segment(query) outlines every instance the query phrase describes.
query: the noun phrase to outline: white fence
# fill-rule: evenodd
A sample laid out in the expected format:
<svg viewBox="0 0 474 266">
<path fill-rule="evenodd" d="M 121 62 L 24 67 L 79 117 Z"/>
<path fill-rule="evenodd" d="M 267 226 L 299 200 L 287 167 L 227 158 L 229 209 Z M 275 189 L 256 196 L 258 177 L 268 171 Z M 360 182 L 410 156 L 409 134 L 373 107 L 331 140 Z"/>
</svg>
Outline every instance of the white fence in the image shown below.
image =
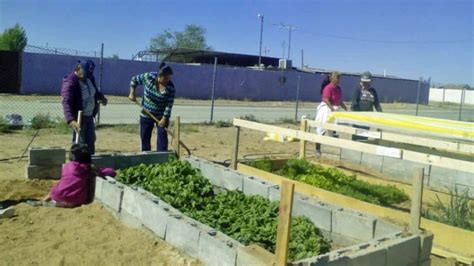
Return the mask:
<svg viewBox="0 0 474 266">
<path fill-rule="evenodd" d="M 465 90 L 464 93 L 464 97 L 463 96 L 462 94 L 463 90 L 443 89 L 434 88 L 430 88 L 429 99 L 430 102 L 444 102 L 457 103 L 461 103 L 462 98 L 464 98 L 463 103 L 466 104 L 473 104 L 474 106 L 474 91 L 472 90 Z"/>
</svg>

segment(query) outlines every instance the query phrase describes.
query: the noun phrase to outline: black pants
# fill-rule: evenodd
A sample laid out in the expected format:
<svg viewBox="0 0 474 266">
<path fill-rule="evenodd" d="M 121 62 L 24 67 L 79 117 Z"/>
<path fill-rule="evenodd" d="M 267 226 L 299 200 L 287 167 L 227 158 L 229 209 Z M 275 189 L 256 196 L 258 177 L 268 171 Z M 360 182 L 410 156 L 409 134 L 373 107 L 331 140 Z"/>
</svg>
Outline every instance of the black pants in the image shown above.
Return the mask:
<svg viewBox="0 0 474 266">
<path fill-rule="evenodd" d="M 142 151 L 151 151 L 151 140 L 152 132 L 156 122 L 150 118 L 140 116 L 140 126 L 141 148 Z M 168 151 L 168 139 L 166 129 L 157 125 L 157 151 Z"/>
</svg>

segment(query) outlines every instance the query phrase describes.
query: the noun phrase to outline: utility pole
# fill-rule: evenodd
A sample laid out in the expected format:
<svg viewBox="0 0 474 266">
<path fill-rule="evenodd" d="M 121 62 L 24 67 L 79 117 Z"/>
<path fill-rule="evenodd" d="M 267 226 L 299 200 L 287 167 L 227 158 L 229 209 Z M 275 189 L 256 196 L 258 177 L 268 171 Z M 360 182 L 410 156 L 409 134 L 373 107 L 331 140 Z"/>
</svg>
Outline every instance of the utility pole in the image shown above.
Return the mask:
<svg viewBox="0 0 474 266">
<path fill-rule="evenodd" d="M 286 58 L 285 57 L 285 49 L 286 45 L 284 40 L 281 45 L 282 47 L 282 52 L 283 54 L 282 59 Z"/>
<path fill-rule="evenodd" d="M 260 32 L 260 37 L 259 54 L 258 66 L 260 69 L 261 63 L 262 46 L 263 27 L 264 15 L 260 13 L 256 16 L 258 16 L 258 19 L 259 17 L 261 22 L 260 25 L 261 23 Z"/>
<path fill-rule="evenodd" d="M 305 50 L 301 49 L 301 67 L 303 70 L 304 66 L 304 51 Z"/>
<path fill-rule="evenodd" d="M 279 24 L 274 24 L 272 25 L 277 26 L 281 29 L 285 29 L 288 30 L 289 34 L 288 45 L 288 52 L 287 59 L 290 59 L 291 40 L 291 35 L 292 31 L 297 29 L 297 28 L 289 24 L 285 24 L 281 23 Z"/>
</svg>

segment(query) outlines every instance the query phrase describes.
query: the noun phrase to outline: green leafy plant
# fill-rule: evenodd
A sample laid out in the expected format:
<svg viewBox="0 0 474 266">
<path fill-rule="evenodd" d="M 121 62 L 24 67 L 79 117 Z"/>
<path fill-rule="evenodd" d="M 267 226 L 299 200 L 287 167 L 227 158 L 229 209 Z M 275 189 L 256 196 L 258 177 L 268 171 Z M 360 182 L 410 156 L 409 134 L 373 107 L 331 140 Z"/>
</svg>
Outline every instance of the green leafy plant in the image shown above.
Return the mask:
<svg viewBox="0 0 474 266">
<path fill-rule="evenodd" d="M 264 159 L 249 161 L 247 164 L 250 166 L 264 171 L 271 172 L 273 171 L 273 164 L 271 160 L 267 157 L 262 158 Z"/>
<path fill-rule="evenodd" d="M 437 200 L 432 206 L 435 211 L 426 210 L 424 214 L 427 218 L 438 221 L 458 227 L 474 231 L 474 209 L 473 205 L 469 196 L 469 190 L 467 189 L 462 193 L 459 192 L 457 188 L 453 189 L 455 190 L 450 190 L 449 202 L 443 203 L 436 194 Z"/>
<path fill-rule="evenodd" d="M 356 175 L 349 176 L 334 168 L 325 168 L 311 163 L 305 160 L 293 159 L 287 161 L 280 170 L 275 171 L 272 168 L 270 159 L 265 159 L 250 163 L 250 165 L 259 169 L 267 171 L 270 169 L 277 174 L 330 191 L 345 195 L 368 202 L 385 206 L 390 205 L 397 204 L 408 200 L 408 196 L 401 190 L 393 186 L 388 186 L 376 185 L 363 181 L 357 179 Z"/>
<path fill-rule="evenodd" d="M 238 191 L 230 191 L 223 193 L 215 194 L 209 180 L 203 177 L 199 170 L 193 169 L 189 163 L 173 159 L 166 163 L 150 165 L 142 164 L 134 167 L 118 170 L 117 180 L 126 184 L 140 186 L 156 195 L 185 214 L 222 232 L 247 245 L 253 243 L 274 252 L 276 243 L 276 234 L 278 223 L 278 202 L 272 202 L 260 196 L 248 196 Z M 330 243 L 322 237 L 321 233 L 307 217 L 297 217 L 292 219 L 289 256 L 290 260 L 298 260 L 330 251 Z"/>
</svg>

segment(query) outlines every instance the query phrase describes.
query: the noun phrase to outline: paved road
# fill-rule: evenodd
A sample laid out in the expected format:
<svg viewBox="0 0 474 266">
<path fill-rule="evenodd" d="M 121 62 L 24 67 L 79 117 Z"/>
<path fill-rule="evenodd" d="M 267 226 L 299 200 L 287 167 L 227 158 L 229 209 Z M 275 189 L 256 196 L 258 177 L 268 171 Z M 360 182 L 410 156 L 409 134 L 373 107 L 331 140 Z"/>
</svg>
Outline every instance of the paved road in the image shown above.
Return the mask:
<svg viewBox="0 0 474 266">
<path fill-rule="evenodd" d="M 237 117 L 252 115 L 260 121 L 269 122 L 277 121 L 283 119 L 294 119 L 295 115 L 295 108 L 275 107 L 254 107 L 232 106 L 215 106 L 213 121 L 230 121 L 232 118 Z M 16 113 L 20 114 L 24 117 L 24 121 L 30 121 L 38 112 L 49 113 L 51 117 L 62 117 L 62 109 L 60 103 L 48 101 L 3 101 L 0 98 L 0 115 L 3 116 L 8 113 Z M 138 123 L 138 117 L 139 109 L 135 104 L 111 103 L 102 109 L 101 116 L 101 123 L 109 124 L 128 123 Z M 206 121 L 210 121 L 211 106 L 175 105 L 173 109 L 173 116 L 181 116 L 182 123 L 197 123 Z M 424 106 L 420 106 L 419 116 L 458 120 L 459 111 L 458 107 L 441 108 L 435 109 L 431 107 Z M 412 106 L 405 109 L 401 108 L 386 108 L 384 112 L 412 115 L 416 114 Z M 470 107 L 463 110 L 462 119 L 465 121 L 474 121 L 474 108 Z M 298 116 L 306 114 L 313 118 L 315 114 L 315 108 L 300 108 L 298 111 Z"/>
</svg>

